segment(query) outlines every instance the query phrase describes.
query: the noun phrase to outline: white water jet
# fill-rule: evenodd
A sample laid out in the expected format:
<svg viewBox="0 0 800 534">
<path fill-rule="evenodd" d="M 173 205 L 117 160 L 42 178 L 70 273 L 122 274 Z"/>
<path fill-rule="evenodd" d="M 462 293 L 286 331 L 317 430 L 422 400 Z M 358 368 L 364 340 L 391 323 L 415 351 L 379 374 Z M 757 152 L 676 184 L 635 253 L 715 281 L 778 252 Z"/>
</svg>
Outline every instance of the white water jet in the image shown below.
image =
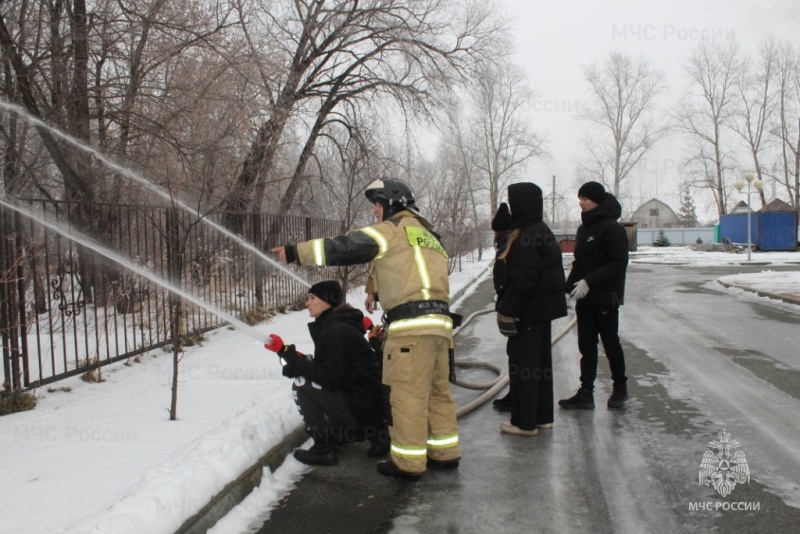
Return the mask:
<svg viewBox="0 0 800 534">
<path fill-rule="evenodd" d="M 310 287 L 310 283 L 268 256 L 260 250 L 223 226 L 205 217 L 191 207 L 183 203 L 161 187 L 151 182 L 139 174 L 119 164 L 76 138 L 69 135 L 31 115 L 19 106 L 0 99 L 0 107 L 15 113 L 32 124 L 42 127 L 74 146 L 86 152 L 91 154 L 112 169 L 144 186 L 161 197 L 194 215 L 200 220 L 234 241 L 246 249 L 254 253 L 260 258 L 307 287 Z"/>
<path fill-rule="evenodd" d="M 65 237 L 115 262 L 158 285 L 174 293 L 214 314 L 240 329 L 243 333 L 264 344 L 268 337 L 257 329 L 222 310 L 211 305 L 199 298 L 164 280 L 154 273 L 131 262 L 130 259 L 96 242 L 88 236 L 62 223 L 57 223 L 26 208 L 14 204 L 0 197 L 0 204 L 9 208 L 24 216 L 45 226 Z"/>
</svg>

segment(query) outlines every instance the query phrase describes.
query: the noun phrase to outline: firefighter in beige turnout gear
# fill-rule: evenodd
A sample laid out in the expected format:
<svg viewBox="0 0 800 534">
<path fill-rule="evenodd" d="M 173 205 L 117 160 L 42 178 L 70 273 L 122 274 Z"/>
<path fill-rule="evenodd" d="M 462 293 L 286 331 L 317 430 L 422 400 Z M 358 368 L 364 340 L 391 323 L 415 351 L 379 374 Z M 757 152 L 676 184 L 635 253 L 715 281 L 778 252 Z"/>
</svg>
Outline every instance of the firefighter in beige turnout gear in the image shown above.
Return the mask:
<svg viewBox="0 0 800 534">
<path fill-rule="evenodd" d="M 273 249 L 287 263 L 298 262 L 305 266 L 348 265 L 371 262 L 366 307 L 371 313 L 374 300 L 379 299 L 385 312 L 383 319 L 387 322 L 383 364 L 383 383 L 390 388 L 391 418 L 389 425 L 391 440 L 391 459 L 380 462 L 377 467 L 381 474 L 406 478 L 418 478 L 428 467 L 457 468 L 461 457 L 454 401 L 449 386 L 449 351 L 452 341 L 453 320 L 449 311 L 449 287 L 447 254 L 430 224 L 417 211 L 412 189 L 399 179 L 376 180 L 367 187 L 365 194 L 374 205 L 378 223 L 332 238 L 321 238 Z"/>
</svg>

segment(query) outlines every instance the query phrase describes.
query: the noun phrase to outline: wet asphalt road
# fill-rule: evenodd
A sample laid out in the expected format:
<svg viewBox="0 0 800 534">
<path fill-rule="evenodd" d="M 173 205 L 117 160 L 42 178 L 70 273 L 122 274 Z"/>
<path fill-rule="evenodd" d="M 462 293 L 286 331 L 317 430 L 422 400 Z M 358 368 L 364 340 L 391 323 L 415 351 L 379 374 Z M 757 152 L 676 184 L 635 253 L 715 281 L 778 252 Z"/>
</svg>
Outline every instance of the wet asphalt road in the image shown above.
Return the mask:
<svg viewBox="0 0 800 534">
<path fill-rule="evenodd" d="M 626 353 L 631 399 L 623 410 L 608 410 L 604 404 L 610 392 L 607 362 L 601 357 L 594 411 L 556 411 L 555 427 L 530 438 L 500 434 L 498 425 L 508 417 L 486 405 L 458 420 L 464 460 L 456 472 L 431 471 L 418 483 L 389 479 L 375 473 L 375 460 L 366 457 L 367 444 L 343 446 L 338 467 L 312 469 L 273 511 L 260 533 L 337 533 L 632 532 L 755 532 L 794 533 L 800 531 L 800 338 L 800 308 L 761 299 L 736 296 L 712 283 L 717 277 L 744 269 L 659 266 L 631 266 L 620 331 Z M 747 457 L 751 477 L 749 483 L 736 485 L 727 497 L 697 482 L 703 453 L 724 427 Z M 504 339 L 496 331 L 493 314 L 481 315 L 463 329 L 457 341 L 457 358 L 505 363 Z M 556 398 L 568 397 L 579 383 L 577 344 L 574 329 L 553 347 Z M 488 279 L 464 302 L 458 312 L 469 312 L 489 306 L 494 292 Z M 485 383 L 494 376 L 486 370 L 460 370 L 461 378 Z M 477 392 L 453 388 L 459 405 L 475 397 Z M 553 324 L 554 335 L 569 321 L 567 317 Z"/>
</svg>

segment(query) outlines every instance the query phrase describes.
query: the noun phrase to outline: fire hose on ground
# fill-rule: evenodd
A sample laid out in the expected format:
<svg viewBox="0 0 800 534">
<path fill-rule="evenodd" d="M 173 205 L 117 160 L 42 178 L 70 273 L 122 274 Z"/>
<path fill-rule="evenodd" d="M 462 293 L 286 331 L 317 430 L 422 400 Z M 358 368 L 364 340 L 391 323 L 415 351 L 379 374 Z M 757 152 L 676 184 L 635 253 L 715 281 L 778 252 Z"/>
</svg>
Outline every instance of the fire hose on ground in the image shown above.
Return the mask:
<svg viewBox="0 0 800 534">
<path fill-rule="evenodd" d="M 476 409 L 491 399 L 508 384 L 509 378 L 507 370 L 498 365 L 483 361 L 463 361 L 455 360 L 456 367 L 473 368 L 481 368 L 488 369 L 497 373 L 498 377 L 488 383 L 473 383 L 456 378 L 454 384 L 462 388 L 479 391 L 486 390 L 482 394 L 464 405 L 457 408 L 456 415 L 460 417 Z M 484 309 L 474 312 L 465 318 L 460 326 L 454 330 L 454 337 L 472 320 L 479 315 L 495 312 L 494 307 Z M 551 339 L 551 346 L 556 343 L 577 323 L 577 318 L 573 317 L 567 325 Z"/>
</svg>

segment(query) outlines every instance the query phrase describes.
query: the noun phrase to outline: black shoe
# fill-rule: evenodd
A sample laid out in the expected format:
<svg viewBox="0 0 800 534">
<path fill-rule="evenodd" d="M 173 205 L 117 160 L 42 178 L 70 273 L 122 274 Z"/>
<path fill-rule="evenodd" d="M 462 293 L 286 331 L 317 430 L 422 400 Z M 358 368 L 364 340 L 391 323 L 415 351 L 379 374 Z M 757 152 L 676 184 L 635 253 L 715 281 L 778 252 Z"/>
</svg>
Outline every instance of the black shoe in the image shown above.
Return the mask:
<svg viewBox="0 0 800 534">
<path fill-rule="evenodd" d="M 376 435 L 370 437 L 370 443 L 371 445 L 367 452 L 367 457 L 376 458 L 382 457 L 389 453 L 391 444 L 390 438 L 387 429 L 378 430 Z"/>
<path fill-rule="evenodd" d="M 500 412 L 510 412 L 512 409 L 511 402 L 509 401 L 507 402 L 502 399 L 493 401 L 493 408 Z"/>
<path fill-rule="evenodd" d="M 391 459 L 378 462 L 377 467 L 377 471 L 381 474 L 387 476 L 400 478 L 408 480 L 417 480 L 421 477 L 422 473 L 414 473 L 403 471 L 396 466 Z"/>
<path fill-rule="evenodd" d="M 300 462 L 307 465 L 324 466 L 332 466 L 338 464 L 338 455 L 336 451 L 331 445 L 326 445 L 315 444 L 307 450 L 301 449 L 296 449 L 293 454 L 294 458 Z"/>
<path fill-rule="evenodd" d="M 607 405 L 610 408 L 619 408 L 624 406 L 625 402 L 628 398 L 627 389 L 625 385 L 620 387 L 615 387 L 612 394 L 608 400 Z"/>
<path fill-rule="evenodd" d="M 512 408 L 512 404 L 510 394 L 510 392 L 503 397 L 498 399 L 493 400 L 492 406 L 499 411 L 504 412 L 509 412 Z"/>
<path fill-rule="evenodd" d="M 427 462 L 427 467 L 430 468 L 438 469 L 453 470 L 458 468 L 460 463 L 460 458 L 448 460 L 436 460 L 428 457 Z"/>
<path fill-rule="evenodd" d="M 593 393 L 591 390 L 580 387 L 573 396 L 567 399 L 562 399 L 558 401 L 559 406 L 565 409 L 578 409 L 591 410 L 595 408 L 595 405 L 593 397 Z"/>
</svg>

